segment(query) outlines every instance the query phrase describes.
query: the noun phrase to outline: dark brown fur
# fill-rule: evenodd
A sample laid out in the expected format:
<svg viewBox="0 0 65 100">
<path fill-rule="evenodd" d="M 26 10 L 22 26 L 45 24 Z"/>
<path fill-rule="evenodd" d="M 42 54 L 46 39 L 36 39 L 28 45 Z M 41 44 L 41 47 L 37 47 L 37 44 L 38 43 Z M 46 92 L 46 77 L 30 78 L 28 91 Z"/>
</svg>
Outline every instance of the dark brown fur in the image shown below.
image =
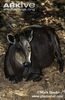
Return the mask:
<svg viewBox="0 0 65 100">
<path fill-rule="evenodd" d="M 42 25 L 44 26 L 40 25 L 32 25 L 32 26 L 24 28 L 22 32 L 23 33 L 21 33 L 17 36 L 15 36 L 17 42 L 9 47 L 7 54 L 6 52 L 5 63 L 5 68 L 4 66 L 5 75 L 10 78 L 13 77 L 13 79 L 14 79 L 16 83 L 17 80 L 17 82 L 22 80 L 22 77 L 25 77 L 27 81 L 28 80 L 31 79 L 35 81 L 37 81 L 41 79 L 42 69 L 49 66 L 54 60 L 55 56 L 59 65 L 59 71 L 62 72 L 63 72 L 64 63 L 61 52 L 59 39 L 55 32 L 54 28 L 52 28 L 48 26 Z M 20 44 L 22 41 L 23 40 L 19 40 L 18 37 L 19 35 L 19 38 L 23 36 L 28 42 L 28 39 L 30 36 L 31 31 L 33 31 L 32 37 L 31 39 L 33 40 L 29 41 L 29 43 L 31 47 L 31 64 L 28 64 L 27 67 L 20 65 L 22 64 L 17 63 L 17 62 L 14 57 L 14 55 L 17 49 L 19 51 L 17 52 L 22 52 L 22 51 L 23 46 L 20 46 L 19 42 Z M 9 68 L 8 64 L 10 65 L 13 73 L 11 77 L 11 74 L 9 72 L 10 69 L 7 68 Z M 25 48 L 23 51 L 24 52 L 25 52 Z"/>
</svg>

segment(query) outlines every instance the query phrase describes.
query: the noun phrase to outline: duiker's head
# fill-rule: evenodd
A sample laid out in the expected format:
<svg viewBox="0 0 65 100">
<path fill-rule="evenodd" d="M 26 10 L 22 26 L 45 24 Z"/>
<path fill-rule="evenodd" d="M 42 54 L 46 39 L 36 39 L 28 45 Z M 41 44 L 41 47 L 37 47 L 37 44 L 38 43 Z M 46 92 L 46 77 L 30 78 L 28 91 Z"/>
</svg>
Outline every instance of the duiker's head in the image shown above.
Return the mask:
<svg viewBox="0 0 65 100">
<path fill-rule="evenodd" d="M 9 34 L 7 35 L 7 39 L 9 44 L 11 44 L 11 45 L 16 45 L 17 48 L 19 48 L 18 54 L 19 53 L 20 56 L 22 57 L 22 55 L 24 55 L 25 57 L 23 57 L 22 59 L 25 58 L 25 62 L 31 63 L 31 46 L 30 46 L 30 42 L 32 38 L 31 38 L 31 36 L 29 38 L 27 38 L 21 35 L 20 36 L 17 34 L 14 37 L 12 34 Z M 21 52 L 19 52 L 20 50 Z M 24 52 L 22 53 L 22 51 Z M 21 53 L 21 54 L 20 54 Z M 24 54 L 23 54 L 24 53 Z"/>
</svg>

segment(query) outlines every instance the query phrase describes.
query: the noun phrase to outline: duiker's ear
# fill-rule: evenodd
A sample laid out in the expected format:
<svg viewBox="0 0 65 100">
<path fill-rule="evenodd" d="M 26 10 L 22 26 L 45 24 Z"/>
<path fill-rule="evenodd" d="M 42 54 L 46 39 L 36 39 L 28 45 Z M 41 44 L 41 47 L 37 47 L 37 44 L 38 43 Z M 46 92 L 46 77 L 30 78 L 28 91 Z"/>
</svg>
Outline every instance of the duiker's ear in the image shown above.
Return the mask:
<svg viewBox="0 0 65 100">
<path fill-rule="evenodd" d="M 7 37 L 7 41 L 11 44 L 15 44 L 16 41 L 13 35 L 12 34 L 8 34 Z"/>
<path fill-rule="evenodd" d="M 29 35 L 28 41 L 31 42 L 33 38 L 33 30 L 31 30 L 30 37 Z"/>
</svg>

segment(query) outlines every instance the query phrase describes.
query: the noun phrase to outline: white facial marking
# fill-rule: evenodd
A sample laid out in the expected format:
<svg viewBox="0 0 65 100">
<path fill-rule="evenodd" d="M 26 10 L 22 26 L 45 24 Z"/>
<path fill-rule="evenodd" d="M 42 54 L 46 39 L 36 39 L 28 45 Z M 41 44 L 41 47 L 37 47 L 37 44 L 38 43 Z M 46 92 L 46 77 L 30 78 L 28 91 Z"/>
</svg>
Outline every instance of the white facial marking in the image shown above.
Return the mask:
<svg viewBox="0 0 65 100">
<path fill-rule="evenodd" d="M 31 48 L 29 42 L 26 40 L 24 40 L 23 43 L 26 54 L 27 58 L 26 56 L 27 62 L 31 63 Z"/>
<path fill-rule="evenodd" d="M 31 53 L 30 51 L 27 58 L 27 62 L 31 63 Z"/>
</svg>

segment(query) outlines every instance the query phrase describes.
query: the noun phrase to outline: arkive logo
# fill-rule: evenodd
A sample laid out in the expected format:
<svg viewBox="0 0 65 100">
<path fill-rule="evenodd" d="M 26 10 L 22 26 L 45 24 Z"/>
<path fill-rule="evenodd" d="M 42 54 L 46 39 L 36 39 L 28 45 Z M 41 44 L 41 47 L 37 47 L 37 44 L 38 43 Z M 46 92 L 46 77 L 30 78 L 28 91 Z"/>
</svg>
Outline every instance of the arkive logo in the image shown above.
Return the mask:
<svg viewBox="0 0 65 100">
<path fill-rule="evenodd" d="M 7 10 L 8 9 L 17 9 L 18 8 L 24 10 L 26 9 L 31 10 L 35 10 L 35 3 L 33 2 L 16 2 L 12 1 L 9 3 L 5 3 L 3 6 L 3 8 Z"/>
</svg>

